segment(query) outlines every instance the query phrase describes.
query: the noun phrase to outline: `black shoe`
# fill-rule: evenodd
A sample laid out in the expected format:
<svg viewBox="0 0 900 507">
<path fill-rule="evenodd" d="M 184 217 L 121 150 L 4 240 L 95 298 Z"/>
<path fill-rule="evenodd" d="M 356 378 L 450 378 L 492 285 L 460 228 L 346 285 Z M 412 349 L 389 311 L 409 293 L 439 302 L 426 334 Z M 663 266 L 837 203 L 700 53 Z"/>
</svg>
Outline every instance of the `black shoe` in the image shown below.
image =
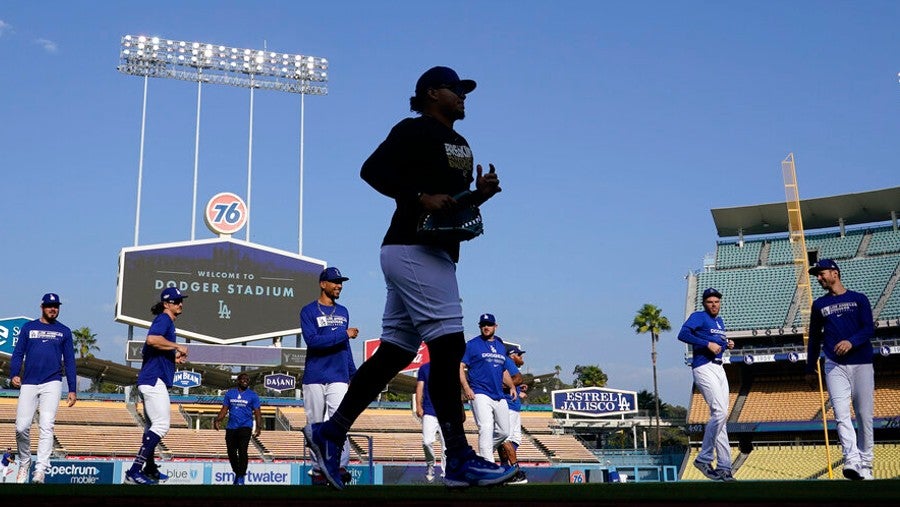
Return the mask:
<svg viewBox="0 0 900 507">
<path fill-rule="evenodd" d="M 320 471 L 316 471 L 311 474 L 311 479 L 312 485 L 321 486 L 327 486 L 328 482 L 324 475 Z"/>
<path fill-rule="evenodd" d="M 849 466 L 845 466 L 843 469 L 843 476 L 850 480 L 863 480 L 863 478 L 855 467 Z"/>
<path fill-rule="evenodd" d="M 528 482 L 527 477 L 523 471 L 519 470 L 506 484 L 512 485 L 527 484 Z"/>
<path fill-rule="evenodd" d="M 352 474 L 345 468 L 340 466 L 339 473 L 342 481 L 344 485 L 350 484 L 352 481 Z"/>
</svg>

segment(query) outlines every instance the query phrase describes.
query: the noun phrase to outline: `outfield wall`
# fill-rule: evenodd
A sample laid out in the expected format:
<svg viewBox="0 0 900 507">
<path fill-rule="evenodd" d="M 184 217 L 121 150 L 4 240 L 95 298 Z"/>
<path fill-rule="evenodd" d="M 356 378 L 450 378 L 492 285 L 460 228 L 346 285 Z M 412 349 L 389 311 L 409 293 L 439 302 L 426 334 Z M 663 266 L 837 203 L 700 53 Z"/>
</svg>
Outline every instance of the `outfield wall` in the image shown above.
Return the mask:
<svg viewBox="0 0 900 507">
<path fill-rule="evenodd" d="M 610 472 L 616 472 L 628 482 L 664 481 L 668 482 L 677 481 L 677 467 L 621 467 L 617 468 L 577 464 L 551 466 L 523 467 L 531 483 L 585 483 L 610 482 Z M 51 460 L 50 468 L 46 471 L 45 482 L 55 484 L 123 484 L 126 470 L 131 466 L 131 461 L 117 460 Z M 229 462 L 167 461 L 158 463 L 161 471 L 170 477 L 165 485 L 231 485 L 234 478 Z M 355 485 L 376 485 L 425 484 L 425 465 L 357 465 L 349 467 Z M 311 466 L 305 463 L 269 463 L 251 462 L 245 479 L 247 485 L 312 485 L 309 473 Z M 18 469 L 16 464 L 11 464 L 6 479 L 7 483 L 14 482 Z M 436 479 L 435 484 L 440 485 L 440 481 Z"/>
</svg>

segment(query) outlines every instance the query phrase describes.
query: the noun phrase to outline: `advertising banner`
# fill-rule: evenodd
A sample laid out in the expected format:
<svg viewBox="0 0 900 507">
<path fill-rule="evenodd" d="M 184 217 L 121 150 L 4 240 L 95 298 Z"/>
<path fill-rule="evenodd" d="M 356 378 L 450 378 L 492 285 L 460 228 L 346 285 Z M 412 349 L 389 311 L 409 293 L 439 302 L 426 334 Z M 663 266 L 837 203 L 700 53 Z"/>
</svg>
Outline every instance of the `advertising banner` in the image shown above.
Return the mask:
<svg viewBox="0 0 900 507">
<path fill-rule="evenodd" d="M 59 461 L 52 461 L 49 468 L 45 472 L 45 482 L 56 484 L 111 484 L 113 478 L 115 462 L 88 461 L 74 461 L 63 460 Z"/>
<path fill-rule="evenodd" d="M 552 392 L 553 411 L 570 414 L 593 417 L 638 413 L 637 392 L 594 387 L 576 389 L 556 390 Z"/>
<path fill-rule="evenodd" d="M 247 474 L 245 480 L 245 485 L 291 485 L 292 481 L 291 472 L 292 464 L 267 464 L 251 463 L 248 467 Z M 229 463 L 213 463 L 211 466 L 212 471 L 211 480 L 211 484 L 232 484 L 234 480 L 234 474 Z"/>
<path fill-rule="evenodd" d="M 116 321 L 148 328 L 153 317 L 149 310 L 165 287 L 176 287 L 188 296 L 183 314 L 179 317 L 177 328 L 179 336 L 209 343 L 228 344 L 299 334 L 299 309 L 320 295 L 318 277 L 325 266 L 325 262 L 230 238 L 123 248 L 120 254 L 116 312 Z"/>
<path fill-rule="evenodd" d="M 23 325 L 32 320 L 25 317 L 16 317 L 14 318 L 8 318 L 0 320 L 0 352 L 4 352 L 11 355 L 13 351 L 15 344 L 18 339 L 19 333 Z"/>
</svg>

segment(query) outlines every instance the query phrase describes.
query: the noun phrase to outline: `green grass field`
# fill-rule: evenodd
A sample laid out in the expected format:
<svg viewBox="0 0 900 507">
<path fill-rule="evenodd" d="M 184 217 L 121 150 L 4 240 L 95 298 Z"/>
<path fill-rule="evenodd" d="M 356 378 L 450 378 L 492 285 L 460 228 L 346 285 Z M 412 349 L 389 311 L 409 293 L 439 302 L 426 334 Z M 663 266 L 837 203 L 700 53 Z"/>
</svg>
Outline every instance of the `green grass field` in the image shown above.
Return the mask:
<svg viewBox="0 0 900 507">
<path fill-rule="evenodd" d="M 648 506 L 677 504 L 795 506 L 897 505 L 900 500 L 900 480 L 853 482 L 843 480 L 819 481 L 750 481 L 730 483 L 696 482 L 606 484 L 536 484 L 455 490 L 434 486 L 353 486 L 339 492 L 322 487 L 296 486 L 154 486 L 108 485 L 82 486 L 47 484 L 43 485 L 0 485 L 0 495 L 5 501 L 22 500 L 31 505 L 144 507 L 169 505 L 188 506 L 230 506 L 265 507 L 278 505 L 343 506 L 382 505 L 411 506 L 556 506 L 633 505 Z"/>
</svg>

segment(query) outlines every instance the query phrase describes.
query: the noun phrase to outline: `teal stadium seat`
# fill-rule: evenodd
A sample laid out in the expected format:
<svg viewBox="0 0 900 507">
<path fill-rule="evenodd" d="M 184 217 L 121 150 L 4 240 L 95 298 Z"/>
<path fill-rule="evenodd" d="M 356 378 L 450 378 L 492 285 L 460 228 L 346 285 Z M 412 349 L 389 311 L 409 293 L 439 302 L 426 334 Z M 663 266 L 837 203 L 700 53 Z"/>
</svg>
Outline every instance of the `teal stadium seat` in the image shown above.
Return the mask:
<svg viewBox="0 0 900 507">
<path fill-rule="evenodd" d="M 889 227 L 888 228 L 878 229 L 872 231 L 871 239 L 867 249 L 867 255 L 875 255 L 889 253 L 900 253 L 900 231 L 895 231 Z"/>
</svg>

